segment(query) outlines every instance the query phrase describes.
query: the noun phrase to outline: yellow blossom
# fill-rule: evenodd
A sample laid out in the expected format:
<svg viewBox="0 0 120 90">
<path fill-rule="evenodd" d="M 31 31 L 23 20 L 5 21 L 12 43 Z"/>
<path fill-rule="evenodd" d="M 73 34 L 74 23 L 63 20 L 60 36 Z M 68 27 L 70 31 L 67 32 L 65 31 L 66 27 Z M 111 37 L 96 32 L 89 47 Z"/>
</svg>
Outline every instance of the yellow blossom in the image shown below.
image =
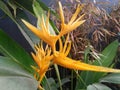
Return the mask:
<svg viewBox="0 0 120 90">
<path fill-rule="evenodd" d="M 31 53 L 33 58 L 37 64 L 38 65 L 38 69 L 35 70 L 39 73 L 40 77 L 39 81 L 40 83 L 43 78 L 45 74 L 49 67 L 50 63 L 50 61 L 53 57 L 54 56 L 50 56 L 51 52 L 51 49 L 47 47 L 46 46 L 46 50 L 44 50 L 42 44 L 40 45 L 35 45 L 36 53 L 34 54 L 35 53 Z"/>
<path fill-rule="evenodd" d="M 50 16 L 48 12 L 48 16 L 46 20 L 45 22 L 45 20 L 43 16 L 42 15 L 42 20 L 40 22 L 40 28 L 42 29 L 39 29 L 27 22 L 28 21 L 22 20 L 25 25 L 35 34 L 41 39 L 49 45 L 50 45 L 54 52 L 56 42 L 59 38 L 65 34 L 69 33 L 70 32 L 85 22 L 85 20 L 81 20 L 84 15 L 84 14 L 77 19 L 76 19 L 78 14 L 80 11 L 81 7 L 78 5 L 77 9 L 75 13 L 75 15 L 74 13 L 69 23 L 67 24 L 65 24 L 64 19 L 64 17 L 61 3 L 59 1 L 59 11 L 61 19 L 62 24 L 61 25 L 61 30 L 59 34 L 60 35 L 51 35 L 49 31 L 49 16 Z"/>
<path fill-rule="evenodd" d="M 75 12 L 68 23 L 69 24 L 65 24 L 63 12 L 61 3 L 59 1 L 59 9 L 61 20 L 61 30 L 59 34 L 57 35 L 51 35 L 49 31 L 49 12 L 47 17 L 46 22 L 42 15 L 42 18 L 40 22 L 40 29 L 37 28 L 24 20 L 22 20 L 25 25 L 35 34 L 47 44 L 52 48 L 52 52 L 50 48 L 46 47 L 46 48 L 44 51 L 42 44 L 38 45 L 35 45 L 36 52 L 32 54 L 33 59 L 34 59 L 38 66 L 38 69 L 36 69 L 36 73 L 37 71 L 40 76 L 39 81 L 40 83 L 41 81 L 45 75 L 50 65 L 51 61 L 54 63 L 66 68 L 77 70 L 87 70 L 101 72 L 120 72 L 120 70 L 107 68 L 108 67 L 97 66 L 84 63 L 81 61 L 74 60 L 68 57 L 67 57 L 70 51 L 71 47 L 71 42 L 68 40 L 69 36 L 67 36 L 64 46 L 62 41 L 60 37 L 70 32 L 79 26 L 83 23 L 85 22 L 85 20 L 81 20 L 84 15 L 84 14 L 78 18 L 77 18 L 79 11 L 80 13 L 81 8 L 78 4 L 78 6 Z M 56 42 L 59 41 L 59 51 L 56 50 Z"/>
<path fill-rule="evenodd" d="M 116 69 L 107 68 L 107 67 L 98 66 L 87 64 L 77 60 L 74 60 L 66 56 L 68 55 L 71 48 L 71 43 L 72 42 L 68 41 L 68 37 L 67 35 L 67 39 L 66 39 L 64 47 L 63 47 L 61 39 L 59 39 L 59 45 L 60 43 L 59 47 L 60 45 L 60 50 L 55 52 L 54 53 L 53 61 L 54 63 L 66 68 L 77 70 L 86 70 L 89 71 L 87 70 L 91 71 L 104 72 L 117 72 L 115 73 L 120 72 L 120 70 Z"/>
<path fill-rule="evenodd" d="M 35 45 L 36 53 L 34 53 L 36 54 L 32 53 L 33 58 L 37 64 L 38 66 L 38 68 L 33 67 L 34 70 L 35 68 L 35 70 L 40 76 L 40 78 L 36 80 L 40 81 L 39 82 L 40 84 L 42 80 L 49 67 L 51 62 L 54 64 L 56 64 L 69 69 L 80 70 L 92 71 L 101 72 L 112 72 L 116 73 L 120 72 L 120 70 L 116 69 L 107 68 L 107 67 L 98 66 L 87 64 L 81 61 L 75 60 L 68 57 L 67 57 L 70 51 L 71 47 L 71 42 L 68 40 L 69 36 L 70 35 L 68 35 L 64 44 L 64 46 L 62 41 L 59 37 L 59 47 L 60 47 L 59 51 L 55 50 L 52 54 L 51 51 L 51 49 L 47 47 L 44 50 L 42 44 L 38 45 Z M 40 89 L 43 89 L 41 88 L 43 87 L 39 86 Z"/>
<path fill-rule="evenodd" d="M 64 15 L 61 3 L 59 1 L 59 9 L 61 21 L 61 29 L 60 36 L 61 36 L 70 32 L 75 29 L 79 26 L 85 22 L 85 20 L 81 20 L 85 14 L 84 14 L 78 18 L 77 17 L 82 7 L 83 6 L 78 5 L 78 6 L 75 12 L 68 23 L 69 24 L 65 24 Z"/>
<path fill-rule="evenodd" d="M 54 35 L 51 35 L 49 31 L 49 12 L 48 14 L 48 18 L 47 16 L 46 23 L 43 16 L 42 15 L 42 19 L 40 23 L 40 28 L 42 29 L 39 29 L 34 26 L 26 21 L 22 19 L 23 23 L 35 34 L 41 39 L 45 42 L 52 47 L 53 50 L 55 48 L 55 44 L 57 40 L 59 37 Z"/>
<path fill-rule="evenodd" d="M 83 62 L 74 60 L 70 58 L 64 56 L 64 54 L 61 53 L 57 54 L 54 58 L 54 63 L 55 63 L 63 67 L 76 70 L 85 70 L 90 71 L 103 72 L 113 72 L 118 73 L 119 72 L 120 74 L 120 70 L 116 69 L 113 69 L 105 67 L 92 65 L 84 63 Z"/>
</svg>

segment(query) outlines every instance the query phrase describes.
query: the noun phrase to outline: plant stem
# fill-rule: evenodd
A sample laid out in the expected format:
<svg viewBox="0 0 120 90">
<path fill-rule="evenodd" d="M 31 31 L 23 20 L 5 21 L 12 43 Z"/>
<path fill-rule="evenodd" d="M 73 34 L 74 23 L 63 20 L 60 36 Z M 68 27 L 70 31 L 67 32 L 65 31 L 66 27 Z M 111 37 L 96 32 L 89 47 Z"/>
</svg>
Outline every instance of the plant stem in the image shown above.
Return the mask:
<svg viewBox="0 0 120 90">
<path fill-rule="evenodd" d="M 73 90 L 73 81 L 74 71 L 72 69 L 71 74 L 71 90 Z"/>
<path fill-rule="evenodd" d="M 60 75 L 57 64 L 54 64 L 54 66 L 57 76 L 60 88 L 60 90 L 62 90 L 62 85 L 60 77 Z"/>
<path fill-rule="evenodd" d="M 45 75 L 45 79 L 47 83 L 49 89 L 47 90 L 51 90 L 50 85 L 48 81 L 46 76 Z"/>
<path fill-rule="evenodd" d="M 80 81 L 83 83 L 85 87 L 87 87 L 86 83 L 84 81 L 81 77 L 77 72 L 78 71 L 75 71 L 77 75 L 78 81 L 82 80 Z"/>
</svg>

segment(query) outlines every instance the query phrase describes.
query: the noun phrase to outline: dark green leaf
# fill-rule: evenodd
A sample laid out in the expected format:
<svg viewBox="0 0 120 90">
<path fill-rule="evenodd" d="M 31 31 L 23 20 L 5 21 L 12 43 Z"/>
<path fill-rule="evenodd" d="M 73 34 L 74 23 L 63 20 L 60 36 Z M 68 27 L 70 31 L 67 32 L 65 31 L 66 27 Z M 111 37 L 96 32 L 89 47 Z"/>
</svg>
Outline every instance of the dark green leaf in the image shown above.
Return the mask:
<svg viewBox="0 0 120 90">
<path fill-rule="evenodd" d="M 21 76 L 30 77 L 28 78 L 32 77 L 30 73 L 29 73 L 22 67 L 17 63 L 15 62 L 11 59 L 7 57 L 0 56 L 0 76 Z"/>
<path fill-rule="evenodd" d="M 38 26 L 40 29 L 40 25 L 39 27 L 41 20 L 42 16 L 43 16 L 45 20 L 47 17 L 44 11 L 41 7 L 39 3 L 36 1 L 34 1 L 33 4 L 33 9 L 35 13 L 36 17 L 37 15 L 38 21 Z M 49 30 L 51 34 L 55 35 L 55 32 L 53 28 L 49 22 Z"/>
<path fill-rule="evenodd" d="M 5 3 L 1 0 L 0 1 L 0 9 L 6 13 L 14 22 L 16 22 L 11 12 Z"/>
<path fill-rule="evenodd" d="M 45 90 L 57 90 L 57 85 L 54 79 L 52 78 L 45 79 L 45 77 L 43 81 L 42 80 L 42 85 Z"/>
<path fill-rule="evenodd" d="M 22 8 L 30 12 L 30 13 L 34 15 L 33 8 L 32 9 L 33 0 L 27 0 L 27 2 L 22 0 L 14 0 L 15 3 Z"/>
<path fill-rule="evenodd" d="M 49 11 L 58 18 L 59 16 L 57 13 L 44 4 L 41 0 L 37 0 L 42 8 L 44 9 L 42 10 Z"/>
<path fill-rule="evenodd" d="M 112 63 L 116 55 L 117 50 L 119 45 L 119 42 L 116 40 L 114 41 L 110 44 L 102 51 L 102 55 L 99 60 L 95 60 L 95 62 L 93 62 L 93 65 L 97 65 L 107 67 L 109 67 Z M 80 77 L 82 78 L 78 78 L 77 82 L 76 89 L 77 90 L 77 88 L 86 88 L 87 85 L 97 82 L 98 82 L 101 77 L 107 73 L 95 72 L 87 71 L 83 71 L 82 73 L 81 71 Z M 86 85 L 86 86 L 84 85 L 85 83 Z"/>
<path fill-rule="evenodd" d="M 67 76 L 67 78 L 63 78 L 61 81 L 62 85 L 64 85 L 66 83 L 70 82 L 70 80 Z"/>
<path fill-rule="evenodd" d="M 37 90 L 37 86 L 39 86 L 35 83 L 34 82 L 31 78 L 29 78 L 18 76 L 0 76 L 0 89 L 3 90 Z"/>
<path fill-rule="evenodd" d="M 100 79 L 100 82 L 106 82 L 113 83 L 120 84 L 120 73 L 113 73 L 115 74 L 110 74 Z"/>
<path fill-rule="evenodd" d="M 110 65 L 113 61 L 114 57 L 115 59 L 116 54 L 119 44 L 118 40 L 113 41 L 111 44 L 110 44 L 103 50 L 101 54 L 103 55 L 99 58 L 101 59 L 95 60 L 96 61 L 92 64 L 102 66 L 106 66 L 106 67 L 110 66 Z"/>
<path fill-rule="evenodd" d="M 34 33 L 29 32 L 29 30 L 24 26 L 26 25 L 23 25 L 22 21 L 21 23 L 21 18 L 25 17 L 23 18 L 26 19 L 27 18 L 24 12 L 19 10 L 17 10 L 17 15 L 15 19 L 14 17 L 6 4 L 7 3 L 5 3 L 2 1 L 0 1 L 0 8 L 3 12 L 4 10 L 4 13 L 8 15 L 15 23 L 18 27 L 23 35 L 29 43 L 32 48 L 34 47 L 33 40 L 36 44 L 36 39 L 38 42 L 38 38 L 34 37 L 36 36 L 32 34 Z M 14 1 L 14 5 L 15 5 L 15 1 L 13 0 L 12 1 Z M 8 3 L 9 5 L 9 2 Z M 10 4 L 11 6 L 11 3 Z M 20 18 L 20 16 L 21 16 L 21 17 Z M 16 21 L 16 19 L 17 19 L 17 20 Z M 10 0 L 10 1 L 11 1 L 11 0 Z"/>
<path fill-rule="evenodd" d="M 16 14 L 17 6 L 14 2 L 13 0 L 7 0 L 7 2 L 11 8 L 12 8 L 14 12 L 14 15 L 16 18 Z"/>
<path fill-rule="evenodd" d="M 25 12 L 21 10 L 17 10 L 17 13 L 19 13 L 16 18 L 18 26 L 20 29 L 20 30 L 23 34 L 26 39 L 29 43 L 32 48 L 34 49 L 34 44 L 39 42 L 41 40 L 34 34 L 32 33 L 34 32 L 32 32 L 25 26 L 21 20 L 21 18 L 27 20 L 25 21 L 29 21 L 28 17 L 27 17 L 26 13 L 23 13 Z"/>
<path fill-rule="evenodd" d="M 89 85 L 87 88 L 87 90 L 112 90 L 112 89 L 102 84 L 97 83 L 95 84 Z"/>
<path fill-rule="evenodd" d="M 16 62 L 19 63 L 25 68 L 30 71 L 33 71 L 33 68 L 32 70 L 31 65 L 34 65 L 34 61 L 33 60 L 27 52 L 18 44 L 7 35 L 1 30 L 0 31 L 0 52 L 6 56 L 9 57 Z"/>
<path fill-rule="evenodd" d="M 33 6 L 32 8 L 33 2 L 34 1 L 40 2 L 39 3 L 43 10 L 48 11 L 50 10 L 51 13 L 58 17 L 58 15 L 52 10 L 47 7 L 49 6 L 47 6 L 40 0 L 27 0 L 27 3 L 26 1 L 18 0 L 13 0 L 17 3 L 16 4 L 28 11 L 32 14 L 34 15 Z"/>
<path fill-rule="evenodd" d="M 37 90 L 38 84 L 38 83 L 34 78 L 32 75 L 19 65 L 15 62 L 9 58 L 0 56 L 0 89 L 3 90 Z"/>
</svg>

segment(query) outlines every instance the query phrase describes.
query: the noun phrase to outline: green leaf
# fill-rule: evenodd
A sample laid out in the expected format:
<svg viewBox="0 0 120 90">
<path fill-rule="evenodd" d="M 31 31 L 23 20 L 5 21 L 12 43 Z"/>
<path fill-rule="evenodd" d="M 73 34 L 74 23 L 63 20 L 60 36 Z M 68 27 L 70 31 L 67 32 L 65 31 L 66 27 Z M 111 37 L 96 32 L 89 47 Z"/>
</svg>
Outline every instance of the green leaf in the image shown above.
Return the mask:
<svg viewBox="0 0 120 90">
<path fill-rule="evenodd" d="M 61 80 L 61 85 L 65 85 L 63 84 L 70 82 L 70 80 L 67 76 L 66 78 L 64 78 Z M 60 87 L 60 84 L 58 83 L 57 82 L 57 87 Z"/>
<path fill-rule="evenodd" d="M 118 50 L 119 43 L 118 40 L 113 41 L 111 44 L 110 44 L 103 50 L 101 54 L 103 55 L 99 58 L 101 59 L 95 60 L 96 61 L 92 64 L 97 65 L 101 66 L 99 65 L 103 66 L 106 66 L 107 67 L 111 65 L 113 61 L 114 57 L 115 58 L 117 50 Z"/>
<path fill-rule="evenodd" d="M 37 86 L 36 83 L 33 83 L 33 80 L 30 78 L 23 77 L 17 76 L 0 76 L 0 89 L 3 90 L 37 90 Z"/>
<path fill-rule="evenodd" d="M 23 76 L 31 78 L 31 74 L 29 73 L 17 63 L 10 59 L 11 58 L 0 56 L 0 76 Z"/>
<path fill-rule="evenodd" d="M 50 11 L 50 13 L 51 13 L 58 18 L 59 18 L 59 15 L 54 11 L 44 4 L 41 0 L 37 0 L 42 8 L 42 9 L 46 11 Z"/>
<path fill-rule="evenodd" d="M 55 11 L 52 10 L 47 7 L 49 6 L 47 6 L 40 0 L 27 0 L 27 3 L 26 1 L 18 0 L 14 0 L 14 2 L 17 2 L 15 3 L 29 12 L 33 15 L 34 15 L 33 7 L 32 6 L 34 1 L 39 2 L 39 3 L 41 7 L 44 11 L 49 11 L 49 9 L 51 13 L 57 17 L 58 17 L 58 16 Z"/>
<path fill-rule="evenodd" d="M 45 90 L 57 90 L 57 85 L 54 79 L 52 78 L 45 79 L 45 77 L 43 81 L 42 80 L 42 85 Z"/>
<path fill-rule="evenodd" d="M 27 2 L 22 0 L 14 0 L 15 3 L 22 8 L 26 10 L 33 15 L 34 15 L 34 12 L 32 7 L 33 1 L 34 0 L 27 0 Z"/>
<path fill-rule="evenodd" d="M 56 70 L 56 71 L 57 76 L 58 80 L 57 84 L 53 78 L 47 78 L 49 79 L 45 78 L 43 79 L 42 82 L 42 86 L 43 86 L 45 90 L 58 90 L 59 87 L 60 89 L 61 90 L 62 90 L 62 85 L 63 85 L 71 80 L 69 78 L 65 78 L 61 80 L 60 77 L 61 76 L 57 74 L 59 74 L 59 72 L 60 71 Z M 55 65 L 54 64 L 55 69 L 57 69 L 59 68 Z"/>
<path fill-rule="evenodd" d="M 23 35 L 30 45 L 34 49 L 34 41 L 36 43 L 36 41 L 38 41 L 38 38 L 37 37 L 35 37 L 35 35 L 33 33 L 29 32 L 29 30 L 25 27 L 25 25 L 22 23 L 21 18 L 24 17 L 24 19 L 27 19 L 25 13 L 23 11 L 20 11 L 19 9 L 17 10 L 17 15 L 16 15 L 16 18 L 12 14 L 11 11 L 9 9 L 8 5 L 2 1 L 0 1 L 0 8 L 2 11 L 4 11 L 5 14 L 7 14 L 14 22 L 18 27 Z M 12 1 L 14 1 L 14 5 L 16 5 L 14 0 L 13 0 Z M 8 3 L 9 4 L 9 2 Z M 11 1 L 11 0 L 10 0 Z M 21 16 L 21 17 L 20 17 Z"/>
<path fill-rule="evenodd" d="M 119 42 L 116 40 L 114 41 L 110 44 L 103 50 L 101 54 L 102 54 L 102 55 L 99 60 L 94 60 L 96 61 L 92 63 L 95 65 L 104 66 L 105 67 L 109 67 L 112 63 L 116 55 L 117 50 L 119 45 Z M 89 86 L 87 85 L 100 81 L 98 80 L 106 74 L 106 73 L 97 72 L 87 71 L 83 71 L 80 73 L 80 77 L 82 78 L 77 78 L 77 81 L 76 90 L 79 88 L 86 88 L 86 86 Z"/>
<path fill-rule="evenodd" d="M 5 3 L 1 0 L 0 1 L 0 9 L 6 13 L 14 22 L 16 22 L 11 12 Z"/>
<path fill-rule="evenodd" d="M 120 84 L 120 73 L 113 73 L 115 74 L 110 74 L 100 79 L 100 82 L 107 82 L 111 83 Z"/>
<path fill-rule="evenodd" d="M 28 29 L 21 21 L 21 17 L 22 18 L 28 21 L 28 19 L 25 14 L 23 10 L 26 10 L 30 12 L 29 14 L 30 14 L 34 15 L 33 8 L 33 0 L 29 0 L 26 2 L 27 1 L 13 0 L 9 0 L 5 3 L 2 1 L 0 1 L 0 8 L 14 21 L 18 27 L 25 38 L 28 42 L 34 51 L 34 43 L 38 43 L 39 42 L 39 38 L 37 37 L 29 30 Z M 16 17 L 13 16 L 11 11 L 9 9 L 8 5 L 10 5 L 10 7 L 14 8 L 12 9 L 18 8 L 20 9 L 17 9 L 17 12 Z M 51 25 L 49 25 L 50 31 L 52 34 L 55 34 L 53 28 L 52 29 Z M 39 5 L 40 7 L 40 4 L 43 2 L 38 1 L 41 2 L 37 4 Z M 40 8 L 42 9 L 43 8 L 39 7 Z M 44 6 L 43 4 L 42 6 Z M 22 11 L 21 9 L 22 7 Z"/>
<path fill-rule="evenodd" d="M 34 65 L 34 62 L 30 55 L 18 44 L 13 40 L 6 34 L 1 30 L 0 31 L 0 52 L 4 55 L 11 58 L 13 60 L 18 63 L 19 63 L 25 68 L 30 71 L 33 71 L 33 68 L 32 70 L 31 65 Z"/>
<path fill-rule="evenodd" d="M 42 9 L 40 4 L 35 0 L 33 2 L 33 6 L 32 4 L 34 12 L 37 18 L 41 18 L 43 14 L 43 17 L 45 15 L 45 11 Z"/>
<path fill-rule="evenodd" d="M 35 0 L 33 3 L 33 9 L 37 18 L 38 18 L 38 28 L 40 28 L 39 24 L 40 26 L 40 22 L 43 15 L 45 20 L 47 17 L 44 10 L 42 9 L 40 3 L 39 3 Z M 49 22 L 49 30 L 51 34 L 55 35 L 55 32 L 53 28 Z"/>
<path fill-rule="evenodd" d="M 23 12 L 25 11 L 17 10 L 17 13 L 19 13 L 16 18 L 16 20 L 18 24 L 18 26 L 21 30 L 21 31 L 26 39 L 34 50 L 34 44 L 39 42 L 41 40 L 34 34 L 32 33 L 34 32 L 32 32 L 25 26 L 21 20 L 21 18 L 27 20 L 25 21 L 29 21 L 28 17 L 27 17 L 26 13 Z"/>
<path fill-rule="evenodd" d="M 57 17 L 59 16 L 55 13 L 56 12 L 48 8 L 48 6 L 47 6 L 40 0 L 27 0 L 27 2 L 25 1 L 20 0 L 22 1 L 19 0 L 14 0 L 14 1 L 16 4 L 17 5 L 21 7 L 33 15 L 34 15 L 33 6 L 32 8 L 33 1 L 35 1 L 39 2 L 40 5 L 43 10 L 48 11 L 50 10 L 51 13 Z"/>
<path fill-rule="evenodd" d="M 7 0 L 7 2 L 11 8 L 12 8 L 14 12 L 14 15 L 16 18 L 16 14 L 17 6 L 14 2 L 13 0 Z"/>
<path fill-rule="evenodd" d="M 95 84 L 89 85 L 87 88 L 87 90 L 112 90 L 112 89 L 102 84 L 97 83 Z"/>
<path fill-rule="evenodd" d="M 88 55 L 90 54 L 90 45 L 85 49 L 84 54 L 84 62 L 86 63 L 90 62 L 89 61 Z"/>
<path fill-rule="evenodd" d="M 0 89 L 3 90 L 37 90 L 38 84 L 38 83 L 34 78 L 32 75 L 19 65 L 15 62 L 9 58 L 0 56 Z"/>
</svg>

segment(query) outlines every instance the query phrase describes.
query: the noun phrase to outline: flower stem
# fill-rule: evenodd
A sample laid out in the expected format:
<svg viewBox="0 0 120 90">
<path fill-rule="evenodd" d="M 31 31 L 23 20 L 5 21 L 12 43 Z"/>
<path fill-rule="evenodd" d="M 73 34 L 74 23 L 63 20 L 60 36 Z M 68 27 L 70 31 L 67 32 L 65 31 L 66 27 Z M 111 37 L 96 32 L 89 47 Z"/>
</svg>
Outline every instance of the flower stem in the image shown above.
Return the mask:
<svg viewBox="0 0 120 90">
<path fill-rule="evenodd" d="M 60 88 L 60 90 L 62 90 L 62 83 L 61 82 L 59 70 L 57 64 L 54 64 L 54 66 L 57 76 Z"/>
</svg>

